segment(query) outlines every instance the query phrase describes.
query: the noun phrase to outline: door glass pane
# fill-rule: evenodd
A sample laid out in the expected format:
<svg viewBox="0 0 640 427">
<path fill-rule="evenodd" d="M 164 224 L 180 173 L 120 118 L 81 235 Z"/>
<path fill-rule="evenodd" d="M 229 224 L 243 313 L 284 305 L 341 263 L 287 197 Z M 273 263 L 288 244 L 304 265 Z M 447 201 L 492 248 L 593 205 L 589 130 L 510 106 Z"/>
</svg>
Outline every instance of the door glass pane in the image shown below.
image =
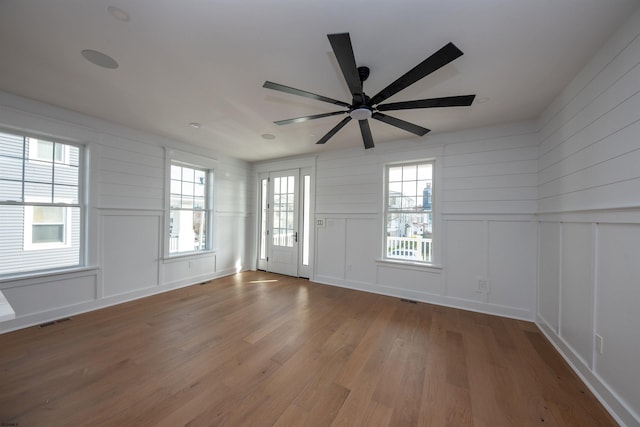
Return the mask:
<svg viewBox="0 0 640 427">
<path fill-rule="evenodd" d="M 295 202 L 295 196 L 294 192 L 295 186 L 295 176 L 289 176 L 287 177 L 278 177 L 274 179 L 274 200 L 273 213 L 274 217 L 273 226 L 273 236 L 272 240 L 274 246 L 289 247 L 293 247 L 294 243 L 294 222 L 293 218 Z"/>
<path fill-rule="evenodd" d="M 268 214 L 267 207 L 267 179 L 261 179 L 261 209 L 260 248 L 260 259 L 266 259 L 266 247 L 267 239 L 266 241 L 267 223 Z"/>
<path fill-rule="evenodd" d="M 304 176 L 303 213 L 303 233 L 302 240 L 303 244 L 302 253 L 302 263 L 305 267 L 309 265 L 309 249 L 310 245 L 309 241 L 310 233 L 310 178 L 309 174 Z"/>
</svg>

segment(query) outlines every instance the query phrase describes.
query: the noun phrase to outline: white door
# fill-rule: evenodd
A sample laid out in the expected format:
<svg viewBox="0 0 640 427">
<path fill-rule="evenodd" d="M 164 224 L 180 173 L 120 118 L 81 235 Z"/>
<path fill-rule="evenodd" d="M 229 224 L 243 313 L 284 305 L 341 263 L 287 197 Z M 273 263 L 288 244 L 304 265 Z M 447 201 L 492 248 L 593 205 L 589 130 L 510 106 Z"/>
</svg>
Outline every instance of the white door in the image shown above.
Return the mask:
<svg viewBox="0 0 640 427">
<path fill-rule="evenodd" d="M 301 170 L 295 169 L 261 174 L 259 178 L 260 206 L 258 251 L 258 269 L 293 276 L 310 277 L 310 201 L 311 197 L 310 170 L 306 168 Z"/>
<path fill-rule="evenodd" d="M 299 248 L 298 217 L 298 183 L 299 169 L 274 172 L 269 174 L 269 190 L 270 198 L 268 207 L 267 250 L 267 271 L 294 276 L 298 276 L 298 252 Z"/>
</svg>

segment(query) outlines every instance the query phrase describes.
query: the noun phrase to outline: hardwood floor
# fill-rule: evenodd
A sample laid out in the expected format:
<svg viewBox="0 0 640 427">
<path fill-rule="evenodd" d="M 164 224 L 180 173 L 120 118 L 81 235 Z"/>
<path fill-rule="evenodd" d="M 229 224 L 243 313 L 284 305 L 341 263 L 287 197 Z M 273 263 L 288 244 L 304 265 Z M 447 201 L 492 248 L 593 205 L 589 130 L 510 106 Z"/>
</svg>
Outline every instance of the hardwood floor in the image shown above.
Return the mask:
<svg viewBox="0 0 640 427">
<path fill-rule="evenodd" d="M 56 425 L 171 426 L 247 425 L 266 426 L 603 426 L 617 425 L 532 323 L 502 318 L 311 283 L 303 280 L 261 272 L 247 272 L 74 317 L 68 321 L 0 335 L 0 424 L 24 427 Z"/>
</svg>

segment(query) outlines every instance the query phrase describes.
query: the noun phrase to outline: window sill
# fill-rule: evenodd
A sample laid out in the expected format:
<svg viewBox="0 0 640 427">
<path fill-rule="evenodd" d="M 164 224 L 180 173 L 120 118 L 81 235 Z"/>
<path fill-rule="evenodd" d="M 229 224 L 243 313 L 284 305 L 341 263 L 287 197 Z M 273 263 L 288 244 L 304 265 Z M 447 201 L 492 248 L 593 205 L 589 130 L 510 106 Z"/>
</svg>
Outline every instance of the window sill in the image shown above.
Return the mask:
<svg viewBox="0 0 640 427">
<path fill-rule="evenodd" d="M 407 261 L 386 259 L 376 259 L 375 262 L 379 265 L 389 267 L 407 269 L 422 271 L 426 271 L 436 273 L 441 273 L 442 269 L 442 266 L 436 264 L 428 263 Z"/>
<path fill-rule="evenodd" d="M 167 263 L 178 262 L 187 260 L 191 259 L 195 259 L 209 255 L 215 254 L 217 252 L 214 250 L 208 250 L 204 251 L 192 252 L 178 254 L 174 255 L 169 255 L 163 259 L 163 263 Z"/>
<path fill-rule="evenodd" d="M 98 270 L 99 268 L 95 266 L 88 266 L 84 267 L 75 267 L 51 270 L 46 270 L 35 272 L 18 273 L 0 277 L 0 285 L 4 283 L 21 281 L 34 280 L 44 278 L 48 278 L 79 273 L 92 273 Z"/>
</svg>

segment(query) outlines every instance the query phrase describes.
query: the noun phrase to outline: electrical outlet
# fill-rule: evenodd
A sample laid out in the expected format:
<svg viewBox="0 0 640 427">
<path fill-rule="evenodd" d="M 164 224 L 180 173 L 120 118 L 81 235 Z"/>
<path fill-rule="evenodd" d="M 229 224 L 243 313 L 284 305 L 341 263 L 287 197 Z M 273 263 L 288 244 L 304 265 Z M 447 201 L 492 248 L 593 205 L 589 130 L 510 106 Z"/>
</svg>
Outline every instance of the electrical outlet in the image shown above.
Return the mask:
<svg viewBox="0 0 640 427">
<path fill-rule="evenodd" d="M 324 227 L 325 225 L 325 221 L 322 217 L 321 219 L 316 219 L 316 226 L 319 227 Z"/>
<path fill-rule="evenodd" d="M 603 354 L 603 339 L 601 335 L 595 334 L 595 344 L 596 350 L 599 354 Z"/>
<path fill-rule="evenodd" d="M 477 292 L 480 293 L 488 293 L 489 289 L 489 287 L 488 280 L 484 279 L 479 279 L 478 282 L 478 287 Z"/>
</svg>

